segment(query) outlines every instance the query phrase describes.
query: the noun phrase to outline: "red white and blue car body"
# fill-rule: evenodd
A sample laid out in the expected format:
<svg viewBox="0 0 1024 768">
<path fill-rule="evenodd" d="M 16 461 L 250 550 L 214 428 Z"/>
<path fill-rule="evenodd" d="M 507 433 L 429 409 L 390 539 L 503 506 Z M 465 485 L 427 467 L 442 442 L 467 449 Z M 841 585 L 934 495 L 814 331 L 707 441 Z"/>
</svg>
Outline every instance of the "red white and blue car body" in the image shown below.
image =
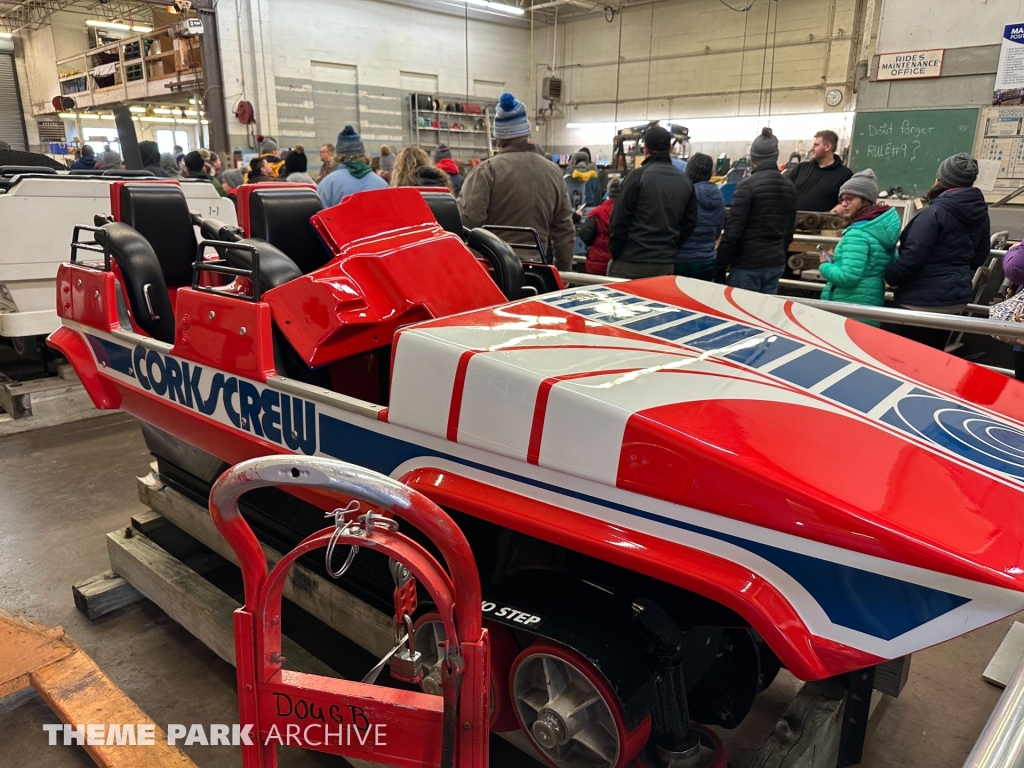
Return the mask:
<svg viewBox="0 0 1024 768">
<path fill-rule="evenodd" d="M 323 269 L 267 292 L 258 303 L 186 288 L 177 290 L 175 343 L 152 340 L 118 316 L 116 275 L 65 264 L 57 281 L 63 326 L 50 340 L 70 359 L 99 408 L 119 408 L 227 462 L 288 451 L 337 458 L 381 471 L 423 492 L 442 506 L 712 601 L 743 618 L 792 673 L 805 680 L 825 678 L 913 653 L 1024 610 L 1024 384 L 869 326 L 784 300 L 684 278 L 667 277 L 551 293 L 504 304 L 459 239 L 439 229 L 405 189 L 351 197 L 313 222 L 336 257 Z M 321 366 L 390 343 L 390 390 L 386 404 L 307 385 L 277 374 L 269 342 L 273 321 L 307 362 Z"/>
</svg>

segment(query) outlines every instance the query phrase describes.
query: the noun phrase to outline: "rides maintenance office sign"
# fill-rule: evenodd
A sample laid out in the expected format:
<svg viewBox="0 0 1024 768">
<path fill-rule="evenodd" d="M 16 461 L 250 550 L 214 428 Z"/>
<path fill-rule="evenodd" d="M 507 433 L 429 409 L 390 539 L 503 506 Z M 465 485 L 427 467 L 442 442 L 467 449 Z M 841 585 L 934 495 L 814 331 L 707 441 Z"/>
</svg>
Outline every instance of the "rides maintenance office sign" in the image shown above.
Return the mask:
<svg viewBox="0 0 1024 768">
<path fill-rule="evenodd" d="M 879 54 L 876 80 L 881 81 L 941 77 L 944 49 Z"/>
</svg>

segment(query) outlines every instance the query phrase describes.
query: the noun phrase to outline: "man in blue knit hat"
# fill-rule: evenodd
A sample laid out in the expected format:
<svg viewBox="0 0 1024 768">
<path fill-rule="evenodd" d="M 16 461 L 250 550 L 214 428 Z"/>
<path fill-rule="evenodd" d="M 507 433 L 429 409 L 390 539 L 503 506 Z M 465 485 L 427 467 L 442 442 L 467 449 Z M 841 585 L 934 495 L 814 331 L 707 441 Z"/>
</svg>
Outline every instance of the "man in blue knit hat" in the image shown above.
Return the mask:
<svg viewBox="0 0 1024 768">
<path fill-rule="evenodd" d="M 509 93 L 503 93 L 496 111 L 493 130 L 499 153 L 479 164 L 464 181 L 459 201 L 464 225 L 469 228 L 491 225 L 530 227 L 538 232 L 541 242 L 560 271 L 571 271 L 575 236 L 571 208 L 561 171 L 555 164 L 536 152 L 530 141 L 531 129 L 525 106 Z M 534 238 L 502 233 L 502 237 L 511 242 L 530 245 Z"/>
<path fill-rule="evenodd" d="M 345 126 L 344 130 L 338 135 L 336 145 L 336 169 L 321 180 L 318 185 L 318 192 L 325 208 L 338 205 L 342 199 L 356 192 L 388 188 L 387 182 L 378 175 L 372 172 L 363 142 L 352 126 Z"/>
</svg>

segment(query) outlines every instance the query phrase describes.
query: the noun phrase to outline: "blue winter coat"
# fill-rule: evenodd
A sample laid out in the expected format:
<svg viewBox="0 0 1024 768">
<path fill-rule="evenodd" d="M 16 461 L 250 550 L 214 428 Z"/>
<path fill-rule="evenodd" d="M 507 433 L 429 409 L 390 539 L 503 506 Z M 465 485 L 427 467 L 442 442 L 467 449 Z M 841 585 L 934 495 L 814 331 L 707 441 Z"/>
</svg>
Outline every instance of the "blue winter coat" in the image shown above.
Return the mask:
<svg viewBox="0 0 1024 768">
<path fill-rule="evenodd" d="M 694 185 L 698 206 L 697 223 L 693 232 L 683 243 L 675 255 L 675 262 L 702 263 L 714 260 L 716 255 L 716 243 L 722 232 L 725 216 L 725 202 L 718 186 L 708 181 L 703 181 Z"/>
<path fill-rule="evenodd" d="M 895 287 L 895 302 L 900 305 L 931 307 L 944 307 L 970 303 L 973 294 L 972 278 L 976 269 L 984 263 L 990 253 L 990 224 L 987 205 L 981 191 L 975 187 L 952 189 L 943 193 L 909 223 L 902 233 L 898 258 L 885 272 L 885 280 Z"/>
</svg>

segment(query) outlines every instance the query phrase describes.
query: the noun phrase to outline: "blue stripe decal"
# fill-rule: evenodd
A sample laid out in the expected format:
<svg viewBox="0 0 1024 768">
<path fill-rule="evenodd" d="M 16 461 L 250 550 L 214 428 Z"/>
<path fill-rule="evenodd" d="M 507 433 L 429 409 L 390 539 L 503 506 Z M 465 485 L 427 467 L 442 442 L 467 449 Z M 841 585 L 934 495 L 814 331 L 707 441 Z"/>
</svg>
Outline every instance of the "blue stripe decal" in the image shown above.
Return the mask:
<svg viewBox="0 0 1024 768">
<path fill-rule="evenodd" d="M 100 363 L 104 363 L 111 368 L 127 376 L 134 376 L 132 369 L 132 353 L 130 349 L 87 334 L 86 338 Z"/>
<path fill-rule="evenodd" d="M 915 389 L 881 417 L 882 421 L 903 431 L 925 440 L 977 464 L 1019 479 L 1024 479 L 1024 431 L 1015 425 L 997 419 L 919 389 Z"/>
<path fill-rule="evenodd" d="M 916 386 L 909 394 L 901 396 L 891 409 L 876 420 L 927 442 L 946 453 L 982 468 L 997 472 L 1020 483 L 1024 480 L 1024 430 L 1018 424 L 993 416 Z M 757 369 L 801 349 L 806 352 L 770 371 L 770 375 L 807 389 L 844 368 L 849 368 L 842 377 L 828 386 L 821 394 L 832 401 L 866 414 L 898 389 L 903 381 L 853 361 L 786 337 L 771 336 L 750 347 L 729 352 L 724 358 Z M 693 319 L 657 330 L 646 330 L 645 319 L 632 328 L 628 325 L 617 326 L 694 348 L 713 352 L 745 338 L 752 338 L 767 331 L 733 320 L 712 333 L 693 339 L 686 338 L 727 322 L 717 317 L 695 313 Z M 618 291 L 608 291 L 603 298 L 613 303 L 638 297 Z M 660 302 L 648 301 L 637 304 L 655 312 L 676 309 Z M 565 297 L 540 300 L 555 305 Z"/>
<path fill-rule="evenodd" d="M 681 310 L 670 312 L 654 312 L 645 315 L 640 318 L 632 320 L 626 323 L 621 323 L 618 327 L 638 332 L 674 321 L 693 316 L 693 312 Z"/>
<path fill-rule="evenodd" d="M 690 346 L 704 350 L 722 349 L 747 339 L 760 335 L 765 332 L 758 329 L 740 325 L 735 326 L 703 336 L 691 342 Z"/>
<path fill-rule="evenodd" d="M 760 368 L 775 360 L 805 346 L 787 337 L 774 335 L 766 338 L 756 345 L 733 352 L 725 356 L 728 359 L 753 368 Z"/>
<path fill-rule="evenodd" d="M 575 298 L 563 303 L 558 303 L 550 300 L 546 302 L 563 309 L 571 309 L 575 307 L 593 303 L 594 301 L 607 296 L 610 298 L 611 294 L 607 289 L 594 289 L 578 294 L 573 294 L 573 296 L 580 295 L 580 298 Z M 595 293 L 599 295 L 595 299 Z M 559 299 L 563 299 L 567 297 L 559 297 Z"/>
<path fill-rule="evenodd" d="M 850 361 L 817 349 L 813 349 L 805 354 L 780 366 L 772 371 L 772 375 L 801 387 L 809 388 L 839 370 L 849 365 Z"/>
<path fill-rule="evenodd" d="M 674 341 L 714 327 L 723 324 L 725 321 L 721 319 L 708 316 L 700 315 L 693 319 L 667 328 L 651 332 L 651 335 L 667 340 Z"/>
<path fill-rule="evenodd" d="M 398 466 L 411 459 L 426 457 L 441 458 L 528 485 L 634 516 L 725 541 L 762 557 L 790 575 L 810 593 L 833 623 L 879 638 L 890 640 L 969 602 L 968 598 L 852 567 L 770 546 L 577 492 L 428 449 L 412 443 L 367 430 L 329 416 L 320 414 L 320 450 L 324 454 L 391 475 Z"/>
<path fill-rule="evenodd" d="M 824 396 L 862 412 L 867 413 L 898 388 L 902 383 L 892 377 L 867 368 L 859 368 L 821 392 Z"/>
</svg>

